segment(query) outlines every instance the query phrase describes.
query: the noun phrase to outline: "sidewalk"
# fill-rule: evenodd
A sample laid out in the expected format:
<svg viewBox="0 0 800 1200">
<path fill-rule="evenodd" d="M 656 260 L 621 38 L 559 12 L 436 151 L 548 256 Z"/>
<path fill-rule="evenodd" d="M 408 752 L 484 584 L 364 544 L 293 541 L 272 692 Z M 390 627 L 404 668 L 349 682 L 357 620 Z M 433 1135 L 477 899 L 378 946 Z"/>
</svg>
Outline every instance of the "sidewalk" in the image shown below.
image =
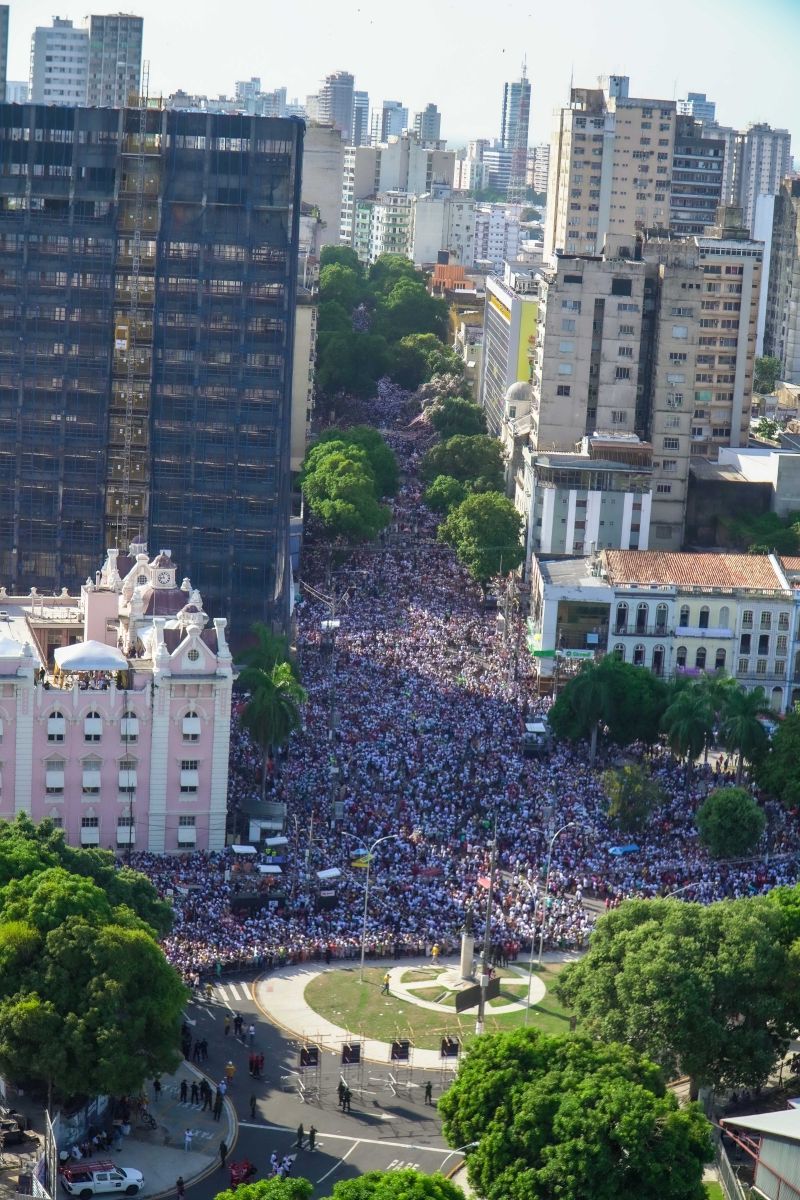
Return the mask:
<svg viewBox="0 0 800 1200">
<path fill-rule="evenodd" d="M 232 1152 L 238 1132 L 238 1124 L 233 1105 L 226 1099 L 220 1121 L 214 1121 L 211 1109 L 201 1112 L 201 1106 L 180 1102 L 180 1082 L 185 1078 L 190 1088 L 192 1082 L 199 1082 L 203 1073 L 185 1059 L 173 1075 L 161 1077 L 162 1092 L 158 1103 L 154 1102 L 152 1081 L 148 1082 L 147 1089 L 150 1111 L 157 1122 L 156 1130 L 141 1129 L 133 1120 L 131 1134 L 125 1139 L 120 1153 L 112 1152 L 111 1156 L 118 1165 L 132 1167 L 142 1171 L 146 1184 L 140 1196 L 149 1199 L 175 1193 L 176 1180 L 182 1175 L 187 1188 L 214 1171 L 219 1171 L 222 1191 L 228 1184 L 227 1173 L 219 1170 L 219 1145 L 222 1138 Z M 191 1150 L 184 1149 L 186 1129 L 192 1130 Z M 217 1082 L 209 1076 L 209 1082 L 214 1090 Z"/>
</svg>

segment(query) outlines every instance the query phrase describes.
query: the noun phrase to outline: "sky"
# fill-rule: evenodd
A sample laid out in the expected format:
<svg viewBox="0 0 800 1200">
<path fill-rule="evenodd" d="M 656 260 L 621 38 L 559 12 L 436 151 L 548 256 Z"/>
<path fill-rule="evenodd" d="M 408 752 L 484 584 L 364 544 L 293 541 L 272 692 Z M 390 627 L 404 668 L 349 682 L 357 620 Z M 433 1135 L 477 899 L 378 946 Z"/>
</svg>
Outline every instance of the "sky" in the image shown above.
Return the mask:
<svg viewBox="0 0 800 1200">
<path fill-rule="evenodd" d="M 235 80 L 260 76 L 264 90 L 286 85 L 290 98 L 315 92 L 324 74 L 341 68 L 354 73 L 356 88 L 369 91 L 371 104 L 399 98 L 413 113 L 432 100 L 442 112 L 442 136 L 457 146 L 470 138 L 499 136 L 503 81 L 518 78 L 524 55 L 532 85 L 530 144 L 550 140 L 553 108 L 566 101 L 571 76 L 576 86 L 593 86 L 599 74 L 618 73 L 631 76 L 630 95 L 667 99 L 684 97 L 688 90 L 706 92 L 716 103 L 719 123 L 743 128 L 749 121 L 765 121 L 793 132 L 793 151 L 800 157 L 800 91 L 795 84 L 800 33 L 800 0 L 671 0 L 658 6 L 662 18 L 651 20 L 644 0 L 564 0 L 332 0 L 132 0 L 128 10 L 144 16 L 144 57 L 150 61 L 150 95 L 168 94 L 181 88 L 190 93 L 233 95 Z M 80 24 L 92 5 L 71 0 L 11 0 L 8 79 L 27 79 L 31 33 L 35 25 L 49 25 L 55 12 Z M 115 4 L 99 4 L 94 11 L 115 11 Z"/>
</svg>

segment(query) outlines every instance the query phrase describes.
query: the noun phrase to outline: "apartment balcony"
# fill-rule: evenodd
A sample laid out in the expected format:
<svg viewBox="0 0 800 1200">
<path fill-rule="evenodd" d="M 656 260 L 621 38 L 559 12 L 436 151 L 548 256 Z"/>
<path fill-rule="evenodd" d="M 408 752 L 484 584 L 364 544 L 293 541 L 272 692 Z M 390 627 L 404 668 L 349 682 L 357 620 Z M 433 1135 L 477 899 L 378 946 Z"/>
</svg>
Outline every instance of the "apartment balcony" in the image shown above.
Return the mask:
<svg viewBox="0 0 800 1200">
<path fill-rule="evenodd" d="M 623 625 L 619 624 L 615 625 L 612 630 L 613 636 L 634 637 L 655 637 L 664 638 L 674 636 L 672 632 L 667 626 L 659 625 L 650 625 L 638 627 L 634 624 L 628 623 Z"/>
<path fill-rule="evenodd" d="M 705 627 L 679 626 L 675 631 L 674 636 L 682 638 L 693 638 L 732 639 L 734 636 L 734 630 L 726 627 Z"/>
</svg>

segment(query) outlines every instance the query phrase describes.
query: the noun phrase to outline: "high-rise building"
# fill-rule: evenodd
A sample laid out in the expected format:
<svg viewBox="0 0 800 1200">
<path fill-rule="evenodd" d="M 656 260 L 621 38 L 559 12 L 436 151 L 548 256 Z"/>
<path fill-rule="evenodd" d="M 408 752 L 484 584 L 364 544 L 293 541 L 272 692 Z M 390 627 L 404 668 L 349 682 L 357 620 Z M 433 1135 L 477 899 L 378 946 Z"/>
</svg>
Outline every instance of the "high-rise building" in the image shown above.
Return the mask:
<svg viewBox="0 0 800 1200">
<path fill-rule="evenodd" d="M 352 144 L 356 146 L 368 145 L 370 140 L 369 117 L 369 96 L 367 92 L 356 90 L 354 94 L 354 110 L 353 121 Z"/>
<path fill-rule="evenodd" d="M 725 155 L 725 140 L 704 136 L 702 124 L 692 117 L 677 115 L 670 193 L 670 230 L 679 236 L 701 235 L 706 226 L 713 224 L 717 208 L 723 201 L 723 186 Z"/>
<path fill-rule="evenodd" d="M 621 236 L 610 237 L 605 255 L 559 256 L 554 267 L 539 273 L 539 310 L 533 366 L 527 470 L 517 509 L 528 514 L 528 551 L 589 552 L 589 546 L 643 547 L 643 531 L 651 548 L 676 549 L 682 544 L 690 455 L 711 455 L 719 447 L 745 445 L 749 426 L 762 245 L 750 240 L 738 210 L 720 209 L 719 221 L 706 236 L 684 239 L 645 239 L 634 255 Z M 584 484 L 574 496 L 576 463 L 558 460 L 566 475 L 554 482 L 552 455 L 571 455 L 582 438 L 615 439 L 616 450 L 593 455 L 619 464 L 623 438 L 638 463 L 647 465 L 646 487 L 625 484 L 626 497 L 600 497 L 599 492 L 620 490 L 603 477 L 603 466 L 586 462 L 584 468 L 595 472 L 593 484 Z M 567 522 L 567 542 L 557 535 L 562 515 Z M 600 508 L 619 508 L 616 521 Z"/>
<path fill-rule="evenodd" d="M 357 201 L 355 207 L 353 247 L 362 263 L 372 263 L 383 254 L 397 254 L 408 258 L 417 265 L 423 267 L 435 264 L 440 254 L 446 252 L 450 263 L 471 266 L 474 254 L 475 218 L 475 203 L 458 195 L 417 195 L 404 191 L 390 191 Z"/>
<path fill-rule="evenodd" d="M 784 181 L 777 196 L 760 196 L 757 201 L 754 237 L 765 243 L 765 264 L 756 352 L 778 358 L 782 364 L 781 379 L 793 384 L 800 384 L 800 180 L 792 178 Z"/>
<path fill-rule="evenodd" d="M 324 122 L 333 124 L 339 129 L 344 141 L 348 144 L 352 143 L 354 107 L 354 76 L 346 71 L 340 70 L 326 76 L 322 83 L 318 95 L 318 119 Z"/>
<path fill-rule="evenodd" d="M 425 109 L 415 114 L 413 128 L 421 144 L 437 143 L 441 138 L 441 115 L 436 105 L 428 102 Z"/>
<path fill-rule="evenodd" d="M 507 266 L 502 275 L 488 275 L 486 281 L 480 398 L 490 433 L 498 437 L 502 429 L 508 389 L 516 382 L 528 382 L 531 377 L 535 350 L 539 296 L 539 281 L 535 272 L 514 270 Z"/>
<path fill-rule="evenodd" d="M 504 84 L 500 142 L 503 149 L 510 152 L 510 163 L 508 187 L 508 195 L 510 200 L 523 200 L 525 196 L 531 91 L 531 86 L 527 76 L 526 65 L 524 61 L 520 79 Z"/>
<path fill-rule="evenodd" d="M 529 159 L 529 185 L 537 195 L 546 195 L 548 186 L 550 151 L 549 142 L 535 146 L 532 150 L 532 164 Z"/>
<path fill-rule="evenodd" d="M 508 196 L 513 194 L 511 186 L 514 152 L 509 148 L 504 147 L 497 142 L 484 147 L 482 154 L 482 162 L 486 170 L 487 184 L 488 188 Z"/>
<path fill-rule="evenodd" d="M 36 27 L 32 36 L 31 47 L 30 97 L 31 103 L 50 105 L 81 105 L 86 104 L 89 66 L 89 31 L 85 28 L 74 28 L 71 20 L 54 17 L 52 27 Z"/>
<path fill-rule="evenodd" d="M 754 225 L 756 202 L 759 195 L 777 195 L 783 180 L 792 173 L 791 135 L 787 129 L 773 129 L 767 124 L 751 124 L 738 135 L 733 179 L 734 203 L 743 210 L 745 225 L 752 231 Z"/>
<path fill-rule="evenodd" d="M 261 93 L 262 89 L 261 84 L 261 79 L 258 77 L 252 77 L 248 80 L 238 80 L 235 84 L 235 97 L 247 111 L 253 111 L 256 99 Z"/>
<path fill-rule="evenodd" d="M 375 109 L 372 114 L 371 145 L 377 145 L 387 142 L 389 138 L 393 136 L 400 137 L 408 128 L 408 110 L 401 101 L 391 100 L 383 100 L 381 109 Z"/>
<path fill-rule="evenodd" d="M 521 207 L 517 205 L 491 204 L 481 204 L 476 207 L 475 225 L 474 266 L 502 275 L 504 262 L 515 262 L 519 252 Z"/>
<path fill-rule="evenodd" d="M 572 88 L 570 105 L 558 110 L 551 148 L 545 251 L 549 256 L 559 249 L 569 253 L 601 253 L 607 234 L 621 234 L 632 237 L 646 230 L 669 229 L 670 204 L 669 197 L 676 119 L 675 102 L 628 97 L 627 77 L 611 77 L 615 84 L 612 90 Z"/>
<path fill-rule="evenodd" d="M 7 77 L 8 41 L 9 23 L 9 4 L 0 4 L 0 101 L 4 98 L 6 93 Z"/>
<path fill-rule="evenodd" d="M 118 13 L 106 15 L 91 15 L 89 33 L 89 54 L 87 100 L 89 106 L 123 107 L 139 95 L 141 84 L 143 19 L 137 16 Z"/>
<path fill-rule="evenodd" d="M 6 82 L 5 95 L 5 100 L 9 103 L 27 103 L 29 99 L 30 89 L 29 81 L 15 81 L 9 80 Z"/>
<path fill-rule="evenodd" d="M 29 105 L 0 107 L 0 120 L 12 160 L 34 155 L 23 204 L 18 175 L 0 175 L 0 207 L 5 235 L 0 248 L 0 578 L 15 591 L 73 586 L 92 573 L 106 546 L 124 546 L 138 536 L 174 549 L 186 572 L 204 579 L 212 611 L 234 618 L 239 639 L 254 620 L 283 620 L 288 616 L 289 432 L 303 125 L 298 121 L 202 112 Z M 58 145 L 59 175 L 36 171 L 36 162 L 48 163 Z"/>
<path fill-rule="evenodd" d="M 677 111 L 679 115 L 691 116 L 698 121 L 713 123 L 716 119 L 716 106 L 715 102 L 708 100 L 706 93 L 688 91 L 686 99 L 677 100 Z"/>
</svg>

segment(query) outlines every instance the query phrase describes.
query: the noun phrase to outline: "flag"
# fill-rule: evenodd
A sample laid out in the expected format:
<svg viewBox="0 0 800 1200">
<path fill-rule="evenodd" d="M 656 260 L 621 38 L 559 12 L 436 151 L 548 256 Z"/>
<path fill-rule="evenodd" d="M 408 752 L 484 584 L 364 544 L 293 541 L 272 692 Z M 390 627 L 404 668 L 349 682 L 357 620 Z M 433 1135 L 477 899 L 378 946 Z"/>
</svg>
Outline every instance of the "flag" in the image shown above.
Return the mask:
<svg viewBox="0 0 800 1200">
<path fill-rule="evenodd" d="M 491 882 L 489 877 L 485 875 L 479 875 L 477 881 L 479 886 L 488 890 L 491 886 Z"/>
</svg>

